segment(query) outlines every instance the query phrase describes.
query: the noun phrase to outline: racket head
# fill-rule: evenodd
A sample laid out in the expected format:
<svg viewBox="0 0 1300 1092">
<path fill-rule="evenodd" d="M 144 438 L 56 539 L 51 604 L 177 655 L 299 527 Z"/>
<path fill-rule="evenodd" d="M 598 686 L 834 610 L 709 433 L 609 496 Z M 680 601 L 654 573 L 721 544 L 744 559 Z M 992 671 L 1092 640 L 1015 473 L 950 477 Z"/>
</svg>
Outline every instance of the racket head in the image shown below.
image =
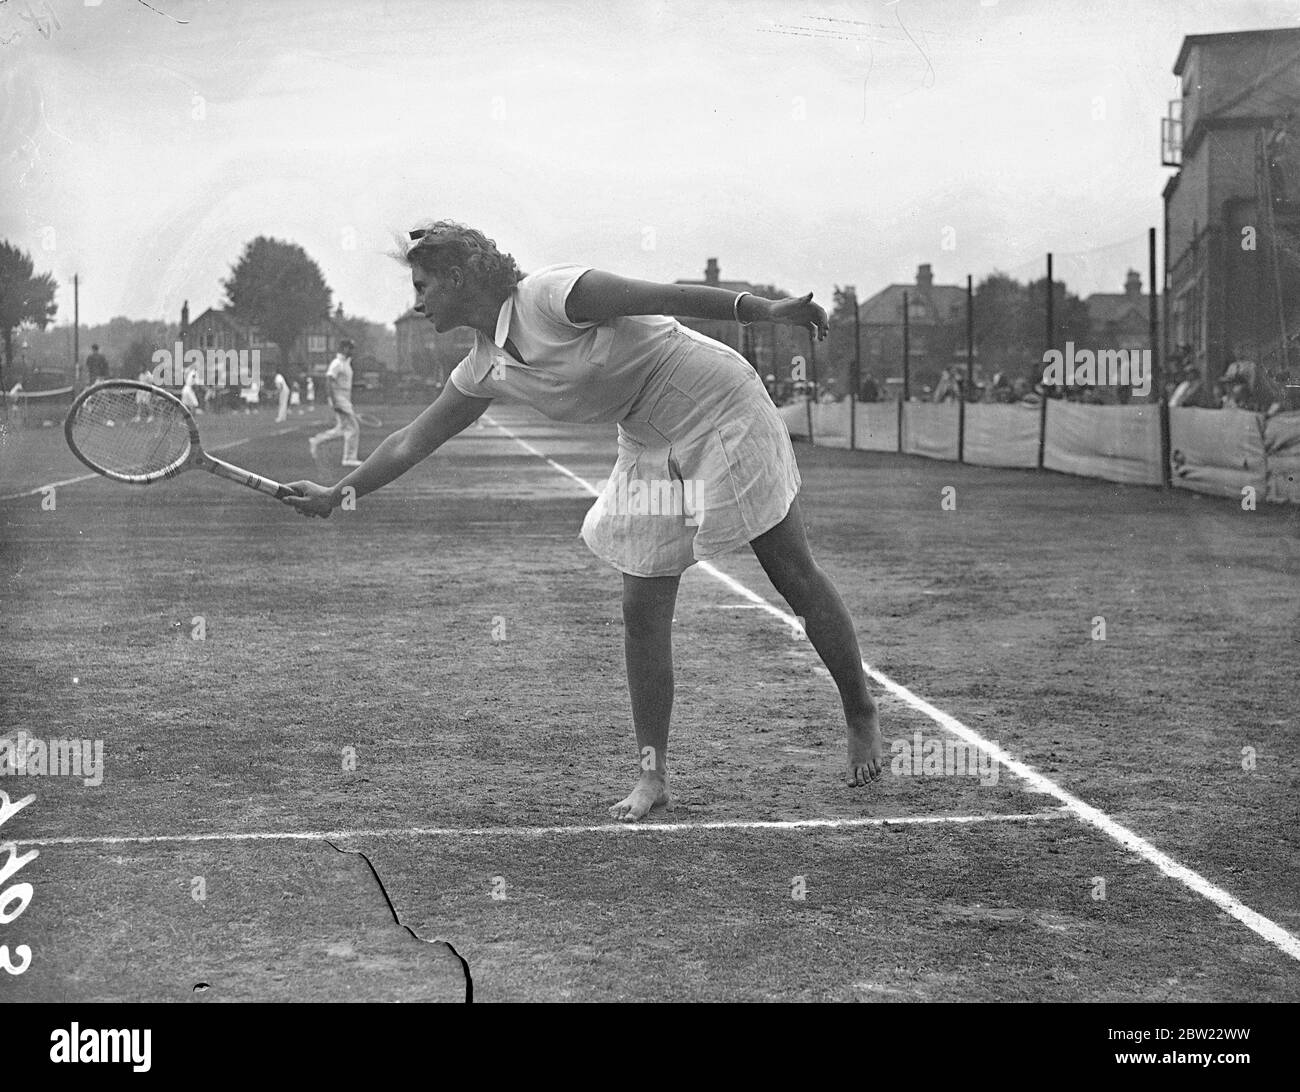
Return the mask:
<svg viewBox="0 0 1300 1092">
<path fill-rule="evenodd" d="M 178 398 L 158 386 L 134 380 L 106 380 L 85 390 L 75 400 L 64 423 L 65 438 L 74 455 L 92 470 L 108 478 L 127 484 L 145 485 L 176 476 L 201 454 L 198 428 L 192 416 Z"/>
</svg>

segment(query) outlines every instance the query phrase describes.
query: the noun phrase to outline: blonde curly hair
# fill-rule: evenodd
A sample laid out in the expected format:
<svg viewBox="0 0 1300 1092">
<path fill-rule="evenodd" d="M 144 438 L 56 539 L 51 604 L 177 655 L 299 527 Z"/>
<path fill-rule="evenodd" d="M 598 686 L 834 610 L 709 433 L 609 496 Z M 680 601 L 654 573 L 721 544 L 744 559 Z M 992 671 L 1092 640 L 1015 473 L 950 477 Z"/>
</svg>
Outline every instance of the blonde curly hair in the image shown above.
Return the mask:
<svg viewBox="0 0 1300 1092">
<path fill-rule="evenodd" d="M 524 276 L 511 255 L 502 253 L 495 242 L 477 230 L 451 220 L 438 220 L 409 232 L 410 242 L 404 246 L 401 257 L 409 265 L 439 276 L 452 267 L 461 267 L 468 277 L 481 288 L 496 294 L 507 295 Z"/>
</svg>

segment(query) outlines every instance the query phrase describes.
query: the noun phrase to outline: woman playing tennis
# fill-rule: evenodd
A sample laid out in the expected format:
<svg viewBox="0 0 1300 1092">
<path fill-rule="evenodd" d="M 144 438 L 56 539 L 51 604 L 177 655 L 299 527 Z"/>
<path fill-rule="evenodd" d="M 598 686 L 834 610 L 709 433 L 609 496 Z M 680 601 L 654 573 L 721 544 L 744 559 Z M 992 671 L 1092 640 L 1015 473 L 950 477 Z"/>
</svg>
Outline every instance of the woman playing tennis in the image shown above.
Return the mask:
<svg viewBox="0 0 1300 1092">
<path fill-rule="evenodd" d="M 613 817 L 635 821 L 668 800 L 667 748 L 673 693 L 671 628 L 680 576 L 692 563 L 750 545 L 773 584 L 799 618 L 838 687 L 848 729 L 848 784 L 861 786 L 881 776 L 882 748 L 875 703 L 869 690 L 852 621 L 835 587 L 810 554 L 797 495 L 801 483 L 789 435 L 753 367 L 734 350 L 682 326 L 670 316 L 787 324 L 827 335 L 827 315 L 808 295 L 773 301 L 708 286 L 668 285 L 629 279 L 579 265 L 554 265 L 526 275 L 482 233 L 447 220 L 412 233 L 405 255 L 417 299 L 415 306 L 441 333 L 462 326 L 475 330 L 475 348 L 456 366 L 439 398 L 412 423 L 390 435 L 362 465 L 330 489 L 307 481 L 290 485 L 303 495 L 284 499 L 305 516 L 328 517 L 350 486 L 359 497 L 391 482 L 474 422 L 498 395 L 509 395 L 557 421 L 618 424 L 618 459 L 608 484 L 584 520 L 581 536 L 595 554 L 622 572 L 626 665 L 640 776 L 630 794 L 610 808 Z M 679 503 L 645 503 L 656 495 Z"/>
</svg>

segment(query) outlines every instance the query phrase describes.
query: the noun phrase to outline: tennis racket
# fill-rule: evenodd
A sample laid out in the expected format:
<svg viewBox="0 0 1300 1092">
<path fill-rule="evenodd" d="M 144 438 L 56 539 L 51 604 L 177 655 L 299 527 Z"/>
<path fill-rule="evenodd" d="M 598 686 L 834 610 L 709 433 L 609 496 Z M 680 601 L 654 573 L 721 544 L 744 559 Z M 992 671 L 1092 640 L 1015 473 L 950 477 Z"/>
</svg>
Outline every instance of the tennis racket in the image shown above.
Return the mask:
<svg viewBox="0 0 1300 1092">
<path fill-rule="evenodd" d="M 201 469 L 280 499 L 298 495 L 296 490 L 216 458 L 203 451 L 196 421 L 179 399 L 157 386 L 134 380 L 111 380 L 86 389 L 74 400 L 65 422 L 65 435 L 71 451 L 91 469 L 112 480 L 133 485 L 145 485 L 171 478 L 189 469 Z"/>
<path fill-rule="evenodd" d="M 356 416 L 360 424 L 367 427 L 376 428 L 382 427 L 382 421 L 378 418 L 371 414 L 357 413 Z"/>
</svg>

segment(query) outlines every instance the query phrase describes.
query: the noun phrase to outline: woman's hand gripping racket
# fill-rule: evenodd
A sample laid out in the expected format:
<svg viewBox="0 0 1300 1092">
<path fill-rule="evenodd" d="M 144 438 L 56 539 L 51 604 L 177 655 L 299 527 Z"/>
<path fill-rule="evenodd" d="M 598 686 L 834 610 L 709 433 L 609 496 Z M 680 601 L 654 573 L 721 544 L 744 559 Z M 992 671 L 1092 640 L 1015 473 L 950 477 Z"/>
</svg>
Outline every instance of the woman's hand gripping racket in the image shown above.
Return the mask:
<svg viewBox="0 0 1300 1092">
<path fill-rule="evenodd" d="M 280 499 L 300 495 L 297 490 L 215 458 L 203 451 L 196 421 L 179 399 L 159 387 L 133 380 L 110 380 L 86 389 L 74 402 L 65 421 L 65 435 L 72 452 L 91 469 L 115 481 L 142 486 L 173 477 L 189 469 L 201 469 Z"/>
</svg>

